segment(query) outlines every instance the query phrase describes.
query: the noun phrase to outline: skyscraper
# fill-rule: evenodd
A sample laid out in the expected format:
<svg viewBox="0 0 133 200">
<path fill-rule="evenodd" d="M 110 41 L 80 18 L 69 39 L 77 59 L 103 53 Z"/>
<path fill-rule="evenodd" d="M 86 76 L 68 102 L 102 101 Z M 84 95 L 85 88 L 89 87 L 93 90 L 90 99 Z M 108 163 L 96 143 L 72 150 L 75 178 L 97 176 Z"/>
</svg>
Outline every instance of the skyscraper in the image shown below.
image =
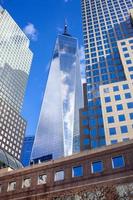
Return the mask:
<svg viewBox="0 0 133 200">
<path fill-rule="evenodd" d="M 67 25 L 65 25 L 65 29 L 63 34 L 59 34 L 56 41 L 53 57 L 51 62 L 49 74 L 44 97 L 41 110 L 38 126 L 33 147 L 31 159 L 34 160 L 38 158 L 44 157 L 44 159 L 50 157 L 54 159 L 61 157 L 70 155 L 74 152 L 80 151 L 79 150 L 79 109 L 82 105 L 82 93 L 81 88 L 80 69 L 79 54 L 78 43 L 77 39 L 68 34 Z"/>
<path fill-rule="evenodd" d="M 119 110 L 118 112 L 117 108 L 120 98 L 113 96 L 112 90 L 106 89 L 112 86 L 118 86 L 119 82 L 122 86 L 122 81 L 126 81 L 130 82 L 132 78 L 128 79 L 125 71 L 126 67 L 124 65 L 121 54 L 124 53 L 120 49 L 120 45 L 123 40 L 133 37 L 133 27 L 132 27 L 130 10 L 133 6 L 132 0 L 82 0 L 82 13 L 83 25 L 84 45 L 85 49 L 86 69 L 87 90 L 88 102 L 88 120 L 85 121 L 88 127 L 88 134 L 86 134 L 86 138 L 89 138 L 86 148 L 93 148 L 104 145 L 105 141 L 104 137 L 113 133 L 110 131 L 116 132 L 116 136 L 109 139 L 106 138 L 106 143 L 109 144 L 115 142 L 111 140 L 115 140 L 117 142 L 130 137 L 128 133 L 132 131 L 131 124 L 130 120 L 130 129 L 126 128 L 122 127 L 127 125 L 129 121 L 129 116 L 125 116 L 123 121 L 120 121 Z M 105 89 L 106 95 L 109 98 L 104 98 L 103 95 L 102 88 Z M 121 133 L 128 129 L 127 135 L 123 136 Z M 122 102 L 126 98 L 124 92 L 123 94 Z M 113 114 L 118 116 L 114 120 Z M 105 112 L 109 113 L 107 115 L 105 119 Z M 106 108 L 105 104 L 108 104 L 108 108 Z M 113 110 L 112 105 L 116 108 Z M 111 113 L 112 109 L 114 113 Z M 80 133 L 84 135 L 84 132 Z M 109 96 L 112 100 L 110 101 Z"/>
<path fill-rule="evenodd" d="M 23 32 L 15 22 L 7 11 L 0 6 L 0 149 L 4 150 L 8 154 L 12 156 L 17 159 L 21 158 L 20 157 L 23 140 L 26 126 L 26 121 L 22 118 L 20 114 L 22 106 L 26 85 L 30 69 L 32 58 L 32 53 L 29 47 L 29 40 Z"/>
<path fill-rule="evenodd" d="M 30 158 L 33 144 L 34 140 L 34 136 L 28 136 L 24 138 L 24 140 L 22 150 L 21 157 L 21 161 L 24 166 L 28 166 L 30 163 Z"/>
</svg>

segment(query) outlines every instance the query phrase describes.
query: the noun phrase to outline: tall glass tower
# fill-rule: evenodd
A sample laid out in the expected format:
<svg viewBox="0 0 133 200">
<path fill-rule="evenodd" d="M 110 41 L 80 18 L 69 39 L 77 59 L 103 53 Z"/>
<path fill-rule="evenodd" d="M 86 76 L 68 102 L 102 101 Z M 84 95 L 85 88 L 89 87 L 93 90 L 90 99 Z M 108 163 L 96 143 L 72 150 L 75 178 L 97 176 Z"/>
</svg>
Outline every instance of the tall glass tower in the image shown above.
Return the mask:
<svg viewBox="0 0 133 200">
<path fill-rule="evenodd" d="M 78 152 L 80 148 L 79 145 L 79 109 L 82 105 L 82 93 L 81 86 L 80 69 L 79 54 L 78 43 L 77 39 L 68 34 L 67 29 L 67 25 L 65 25 L 65 29 L 63 34 L 58 35 L 56 42 L 52 60 L 51 62 L 49 74 L 42 106 L 37 130 L 33 147 L 31 159 L 34 160 L 38 158 L 44 157 L 44 160 L 49 156 L 54 159 L 61 157 L 70 155 L 74 152 Z"/>
<path fill-rule="evenodd" d="M 93 148 L 101 146 L 105 144 L 105 134 L 106 125 L 105 119 L 103 115 L 103 108 L 101 99 L 102 91 L 101 94 L 99 88 L 103 85 L 124 81 L 127 79 L 121 57 L 120 56 L 120 52 L 118 46 L 118 41 L 133 37 L 133 29 L 132 24 L 130 18 L 130 10 L 133 6 L 133 1 L 131 0 L 82 0 L 82 13 L 83 25 L 84 45 L 85 49 L 86 69 L 87 90 L 88 104 L 88 120 L 83 121 L 82 125 L 84 126 L 83 132 L 81 134 L 85 136 L 84 129 L 89 128 L 85 137 L 88 138 L 87 142 L 84 149 Z M 116 105 L 115 99 L 113 105 Z"/>
<path fill-rule="evenodd" d="M 32 60 L 32 53 L 29 47 L 29 40 L 10 15 L 6 10 L 0 7 L 0 160 L 2 151 L 6 151 L 6 153 L 12 156 L 17 159 L 21 158 L 20 157 L 26 125 L 26 121 L 22 118 L 20 114 L 22 106 L 25 90 L 30 69 Z"/>
</svg>

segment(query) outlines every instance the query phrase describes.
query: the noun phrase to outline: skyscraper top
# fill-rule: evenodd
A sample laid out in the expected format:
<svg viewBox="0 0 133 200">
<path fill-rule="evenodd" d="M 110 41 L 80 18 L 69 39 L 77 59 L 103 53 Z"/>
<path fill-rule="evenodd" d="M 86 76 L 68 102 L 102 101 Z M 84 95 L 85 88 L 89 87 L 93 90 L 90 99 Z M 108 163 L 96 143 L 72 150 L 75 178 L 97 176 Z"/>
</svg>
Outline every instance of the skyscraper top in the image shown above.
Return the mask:
<svg viewBox="0 0 133 200">
<path fill-rule="evenodd" d="M 71 36 L 68 32 L 68 26 L 66 18 L 65 20 L 64 31 L 63 35 Z"/>
</svg>

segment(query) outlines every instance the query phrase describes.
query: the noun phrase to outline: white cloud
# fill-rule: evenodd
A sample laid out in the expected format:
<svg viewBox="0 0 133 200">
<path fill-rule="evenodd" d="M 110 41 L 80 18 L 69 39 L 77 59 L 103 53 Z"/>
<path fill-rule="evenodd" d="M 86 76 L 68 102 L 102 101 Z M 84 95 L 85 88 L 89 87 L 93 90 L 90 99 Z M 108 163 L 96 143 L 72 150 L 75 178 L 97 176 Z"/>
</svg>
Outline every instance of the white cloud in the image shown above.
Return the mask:
<svg viewBox="0 0 133 200">
<path fill-rule="evenodd" d="M 81 79 L 82 83 L 85 83 L 86 82 L 85 71 L 85 59 L 84 48 L 82 45 L 79 50 L 80 62 L 80 67 L 81 75 Z"/>
<path fill-rule="evenodd" d="M 63 28 L 59 27 L 57 27 L 57 32 L 59 33 L 63 33 Z"/>
<path fill-rule="evenodd" d="M 24 30 L 24 32 L 31 40 L 36 41 L 38 38 L 38 32 L 34 25 L 35 24 L 29 23 L 24 27 L 23 32 Z"/>
</svg>

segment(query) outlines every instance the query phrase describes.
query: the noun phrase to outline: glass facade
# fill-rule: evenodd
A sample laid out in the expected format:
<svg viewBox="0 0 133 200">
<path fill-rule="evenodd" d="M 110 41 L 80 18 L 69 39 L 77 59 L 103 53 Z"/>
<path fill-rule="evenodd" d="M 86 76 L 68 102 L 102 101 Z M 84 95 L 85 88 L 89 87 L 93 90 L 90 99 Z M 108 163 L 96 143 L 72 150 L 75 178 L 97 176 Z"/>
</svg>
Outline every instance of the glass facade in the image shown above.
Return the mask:
<svg viewBox="0 0 133 200">
<path fill-rule="evenodd" d="M 83 29 L 84 41 L 86 64 L 86 73 L 87 87 L 88 103 L 89 115 L 88 113 L 89 124 L 88 128 L 91 133 L 95 128 L 96 132 L 95 136 L 91 137 L 90 143 L 95 143 L 95 148 L 106 143 L 101 141 L 104 141 L 104 136 L 100 134 L 100 130 L 104 127 L 103 122 L 103 116 L 101 110 L 101 101 L 99 91 L 99 86 L 107 84 L 126 80 L 125 74 L 118 49 L 117 41 L 125 39 L 133 36 L 133 29 L 130 18 L 129 11 L 133 6 L 132 0 L 95 0 L 97 1 L 89 0 L 82 0 L 82 9 Z M 106 102 L 110 102 L 110 97 L 106 97 L 105 100 Z M 126 49 L 123 45 L 124 50 L 122 51 L 126 51 Z M 118 90 L 118 88 L 114 88 L 114 90 Z M 119 100 L 119 96 L 115 97 Z M 108 112 L 110 112 L 110 108 L 108 108 Z"/>
<path fill-rule="evenodd" d="M 0 7 L 0 148 L 4 150 L 14 157 L 20 159 L 21 150 L 23 142 L 24 135 L 26 127 L 26 121 L 22 118 L 20 114 L 23 102 L 24 95 L 26 86 L 31 65 L 33 55 L 29 47 L 29 40 L 13 19 L 6 10 Z"/>
<path fill-rule="evenodd" d="M 80 148 L 79 145 L 79 108 L 82 107 L 82 95 L 80 73 L 80 69 L 78 49 L 78 43 L 76 38 L 74 38 L 67 34 L 61 34 L 63 35 L 58 35 L 55 46 L 53 57 L 51 63 L 49 74 L 43 101 L 37 130 L 33 147 L 31 159 L 33 160 L 40 157 L 50 155 L 52 154 L 53 159 L 61 157 L 70 155 L 74 152 L 78 152 Z"/>
<path fill-rule="evenodd" d="M 21 156 L 21 161 L 24 166 L 28 166 L 30 162 L 30 158 L 33 144 L 34 140 L 34 136 L 28 136 L 30 137 L 25 137 L 23 143 L 22 151 Z"/>
<path fill-rule="evenodd" d="M 0 8 L 0 97 L 1 97 L 17 111 L 21 111 L 26 85 L 29 73 L 32 59 L 32 53 L 30 49 L 29 48 L 29 40 L 23 32 L 15 22 L 6 10 Z"/>
</svg>

